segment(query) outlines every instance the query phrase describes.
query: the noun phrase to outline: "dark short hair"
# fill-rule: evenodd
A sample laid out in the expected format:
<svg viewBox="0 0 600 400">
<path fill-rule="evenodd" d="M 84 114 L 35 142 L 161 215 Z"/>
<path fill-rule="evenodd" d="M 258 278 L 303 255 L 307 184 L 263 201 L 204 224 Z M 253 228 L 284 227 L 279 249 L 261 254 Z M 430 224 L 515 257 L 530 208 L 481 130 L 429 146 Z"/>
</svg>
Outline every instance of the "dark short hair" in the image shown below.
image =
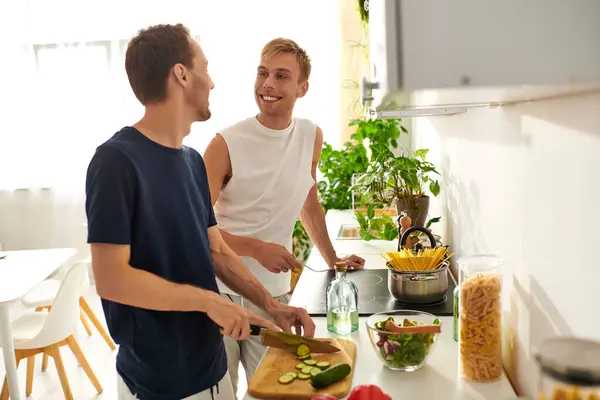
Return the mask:
<svg viewBox="0 0 600 400">
<path fill-rule="evenodd" d="M 189 42 L 190 36 L 189 30 L 182 24 L 171 25 L 167 24 L 159 24 L 139 31 L 137 35 L 129 41 L 125 59 L 125 67 L 129 82 L 136 97 L 144 105 L 155 102 L 163 102 L 166 98 L 166 80 L 173 66 L 179 63 L 189 68 L 193 68 L 193 60 L 194 54 Z"/>
</svg>

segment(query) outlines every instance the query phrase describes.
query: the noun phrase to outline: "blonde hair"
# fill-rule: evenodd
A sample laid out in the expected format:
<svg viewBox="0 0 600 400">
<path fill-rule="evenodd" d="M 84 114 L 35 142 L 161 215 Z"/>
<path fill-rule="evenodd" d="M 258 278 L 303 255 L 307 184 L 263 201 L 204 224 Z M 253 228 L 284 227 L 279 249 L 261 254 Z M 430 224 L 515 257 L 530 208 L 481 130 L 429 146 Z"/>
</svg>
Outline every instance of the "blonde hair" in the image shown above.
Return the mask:
<svg viewBox="0 0 600 400">
<path fill-rule="evenodd" d="M 300 47 L 297 43 L 290 39 L 282 38 L 275 38 L 265 45 L 261 53 L 261 58 L 266 59 L 279 54 L 285 53 L 294 54 L 299 62 L 301 73 L 301 80 L 308 80 L 311 72 L 311 61 L 305 50 Z"/>
</svg>

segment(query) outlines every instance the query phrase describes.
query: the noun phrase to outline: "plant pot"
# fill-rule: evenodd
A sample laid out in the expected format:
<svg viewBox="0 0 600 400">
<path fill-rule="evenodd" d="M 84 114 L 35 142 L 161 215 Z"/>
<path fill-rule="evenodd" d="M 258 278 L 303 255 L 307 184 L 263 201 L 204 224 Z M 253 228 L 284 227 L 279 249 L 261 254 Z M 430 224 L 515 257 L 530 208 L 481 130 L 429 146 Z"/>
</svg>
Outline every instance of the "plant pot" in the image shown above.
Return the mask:
<svg viewBox="0 0 600 400">
<path fill-rule="evenodd" d="M 406 212 L 411 219 L 412 223 L 411 226 L 422 227 L 425 225 L 428 214 L 430 199 L 427 195 L 413 199 L 397 199 L 396 206 L 399 216 L 402 212 Z"/>
</svg>

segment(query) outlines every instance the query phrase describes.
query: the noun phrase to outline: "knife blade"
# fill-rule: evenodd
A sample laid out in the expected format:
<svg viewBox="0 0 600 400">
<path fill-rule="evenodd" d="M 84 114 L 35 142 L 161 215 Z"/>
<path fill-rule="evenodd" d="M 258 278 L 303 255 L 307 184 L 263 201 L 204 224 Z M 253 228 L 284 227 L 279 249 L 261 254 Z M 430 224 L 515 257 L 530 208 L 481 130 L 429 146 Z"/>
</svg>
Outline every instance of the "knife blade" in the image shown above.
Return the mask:
<svg viewBox="0 0 600 400">
<path fill-rule="evenodd" d="M 317 339 L 309 338 L 284 332 L 275 332 L 256 325 L 251 325 L 251 335 L 261 337 L 261 341 L 264 346 L 278 348 L 294 352 L 299 344 L 304 344 L 309 347 L 311 353 L 333 353 L 338 352 L 341 350 L 330 343 L 332 341 L 325 339 Z"/>
</svg>

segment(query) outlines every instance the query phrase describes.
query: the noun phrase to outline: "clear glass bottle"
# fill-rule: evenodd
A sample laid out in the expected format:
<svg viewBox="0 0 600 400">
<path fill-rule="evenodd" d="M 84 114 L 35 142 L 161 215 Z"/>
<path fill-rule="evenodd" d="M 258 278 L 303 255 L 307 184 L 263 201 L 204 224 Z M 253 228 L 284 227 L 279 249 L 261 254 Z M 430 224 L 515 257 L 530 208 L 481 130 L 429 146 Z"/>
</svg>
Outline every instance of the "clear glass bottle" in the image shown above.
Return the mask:
<svg viewBox="0 0 600 400">
<path fill-rule="evenodd" d="M 454 339 L 457 343 L 458 341 L 459 318 L 459 304 L 458 306 L 459 300 L 459 286 L 456 286 L 454 290 L 453 291 L 453 333 Z"/>
<path fill-rule="evenodd" d="M 562 399 L 593 400 L 600 400 L 600 342 L 570 337 L 555 337 L 544 340 L 536 351 L 535 358 L 538 368 L 537 400 L 558 400 Z"/>
<path fill-rule="evenodd" d="M 502 275 L 501 271 L 503 263 L 498 257 L 490 255 L 476 255 L 458 260 L 460 270 L 459 277 L 459 308 L 458 312 L 459 344 L 459 355 L 460 369 L 462 377 L 468 380 L 478 382 L 490 382 L 499 379 L 502 374 Z"/>
<path fill-rule="evenodd" d="M 329 331 L 342 335 L 346 335 L 357 330 L 359 326 L 358 307 L 358 290 L 355 284 L 346 278 L 347 266 L 345 262 L 336 262 L 335 267 L 336 277 L 328 284 L 326 295 L 327 326 Z"/>
</svg>

